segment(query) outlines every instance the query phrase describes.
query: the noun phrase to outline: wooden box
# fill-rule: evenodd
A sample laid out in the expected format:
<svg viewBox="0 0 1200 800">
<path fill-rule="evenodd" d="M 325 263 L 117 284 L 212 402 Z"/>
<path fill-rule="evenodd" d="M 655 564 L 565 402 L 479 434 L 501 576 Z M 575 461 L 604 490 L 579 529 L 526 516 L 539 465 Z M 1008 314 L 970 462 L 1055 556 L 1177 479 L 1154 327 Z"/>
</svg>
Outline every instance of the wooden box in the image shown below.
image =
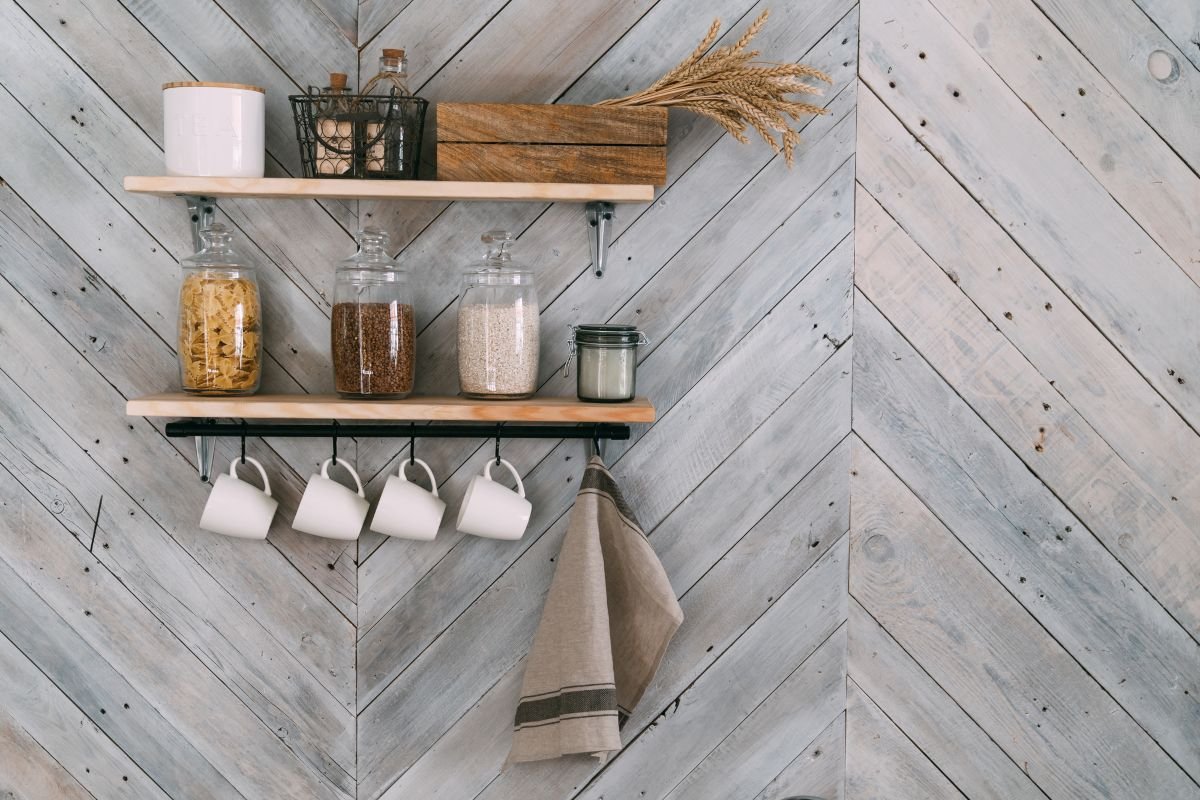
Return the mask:
<svg viewBox="0 0 1200 800">
<path fill-rule="evenodd" d="M 626 108 L 568 105 L 445 103 L 436 105 L 437 173 L 438 180 L 542 182 L 665 185 L 666 172 L 667 110 L 662 108 Z"/>
</svg>

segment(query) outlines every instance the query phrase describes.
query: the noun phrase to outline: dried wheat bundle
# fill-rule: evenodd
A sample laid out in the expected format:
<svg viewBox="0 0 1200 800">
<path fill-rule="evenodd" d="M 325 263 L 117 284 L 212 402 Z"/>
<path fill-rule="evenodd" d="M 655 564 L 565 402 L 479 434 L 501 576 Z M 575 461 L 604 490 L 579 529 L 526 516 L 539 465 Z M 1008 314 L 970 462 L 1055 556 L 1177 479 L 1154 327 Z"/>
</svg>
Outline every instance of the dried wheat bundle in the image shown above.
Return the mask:
<svg viewBox="0 0 1200 800">
<path fill-rule="evenodd" d="M 793 94 L 821 95 L 823 90 L 804 79 L 814 79 L 831 84 L 831 78 L 817 69 L 804 65 L 754 61 L 761 53 L 745 49 L 765 23 L 770 11 L 765 9 L 735 44 L 706 53 L 719 36 L 720 20 L 714 20 L 704 39 L 690 56 L 644 91 L 622 98 L 603 101 L 595 105 L 610 106 L 667 106 L 682 107 L 715 120 L 740 142 L 747 143 L 746 128 L 751 126 L 777 153 L 782 152 L 788 166 L 793 164 L 795 147 L 800 141 L 799 132 L 791 126 L 804 115 L 828 113 L 825 109 L 813 104 L 787 98 Z"/>
</svg>

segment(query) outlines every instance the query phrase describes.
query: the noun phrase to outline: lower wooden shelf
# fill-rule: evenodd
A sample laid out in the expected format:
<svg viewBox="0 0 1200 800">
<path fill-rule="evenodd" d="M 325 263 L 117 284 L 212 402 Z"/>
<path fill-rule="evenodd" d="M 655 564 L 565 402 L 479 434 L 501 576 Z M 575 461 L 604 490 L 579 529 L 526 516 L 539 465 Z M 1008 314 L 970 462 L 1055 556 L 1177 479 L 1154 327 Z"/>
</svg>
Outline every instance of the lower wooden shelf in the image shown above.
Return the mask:
<svg viewBox="0 0 1200 800">
<path fill-rule="evenodd" d="M 524 400 L 475 400 L 454 396 L 413 396 L 400 400 L 353 400 L 334 395 L 275 395 L 263 394 L 244 397 L 206 397 L 177 392 L 150 395 L 127 400 L 127 415 L 146 417 L 355 420 L 394 421 L 517 422 L 646 423 L 655 421 L 656 411 L 644 396 L 625 403 L 587 403 L 572 397 L 535 397 Z"/>
</svg>

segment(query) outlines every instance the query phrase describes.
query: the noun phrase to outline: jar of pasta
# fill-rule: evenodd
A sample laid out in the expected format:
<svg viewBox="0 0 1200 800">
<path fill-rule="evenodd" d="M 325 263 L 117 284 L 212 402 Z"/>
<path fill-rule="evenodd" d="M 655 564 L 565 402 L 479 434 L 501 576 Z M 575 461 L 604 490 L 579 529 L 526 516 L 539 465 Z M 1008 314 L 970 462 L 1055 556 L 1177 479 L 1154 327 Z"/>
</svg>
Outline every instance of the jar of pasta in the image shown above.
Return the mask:
<svg viewBox="0 0 1200 800">
<path fill-rule="evenodd" d="M 262 327 L 260 299 L 255 271 L 231 246 L 232 236 L 223 224 L 214 223 L 200 233 L 202 250 L 182 262 L 183 277 L 180 295 L 178 348 L 182 387 L 187 392 L 205 395 L 247 395 L 259 390 L 262 369 Z"/>
</svg>

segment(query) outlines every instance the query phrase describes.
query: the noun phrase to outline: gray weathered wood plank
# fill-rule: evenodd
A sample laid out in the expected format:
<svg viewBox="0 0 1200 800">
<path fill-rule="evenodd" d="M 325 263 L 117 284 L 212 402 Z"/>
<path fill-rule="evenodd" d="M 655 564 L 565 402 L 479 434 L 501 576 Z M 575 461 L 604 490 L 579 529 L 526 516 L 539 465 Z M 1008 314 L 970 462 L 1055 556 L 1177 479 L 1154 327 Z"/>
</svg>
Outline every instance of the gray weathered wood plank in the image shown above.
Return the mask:
<svg viewBox="0 0 1200 800">
<path fill-rule="evenodd" d="M 0 711 L 8 720 L 9 730 L 16 726 L 32 739 L 86 791 L 87 796 L 102 797 L 123 791 L 147 798 L 168 798 L 167 794 L 66 695 L 27 657 L 5 635 L 0 635 L 0 667 L 8 679 L 0 685 Z M 32 797 L 60 797 L 56 792 L 40 792 Z M 10 745 L 0 745 L 0 752 L 8 753 Z M 19 763 L 21 759 L 6 760 L 6 764 Z"/>
<path fill-rule="evenodd" d="M 1200 70 L 1200 45 L 1195 41 L 1200 38 L 1200 9 L 1178 0 L 1133 0 L 1146 13 L 1162 32 L 1166 34 L 1196 69 Z"/>
<path fill-rule="evenodd" d="M 1194 109 L 1200 101 L 1200 70 L 1193 63 L 1200 48 L 1194 44 L 1200 33 L 1194 28 L 1188 33 L 1191 42 L 1173 42 L 1135 4 L 1139 0 L 1100 0 L 1085 7 L 1061 0 L 1033 0 L 1036 4 L 1106 78 L 1181 156 L 1195 172 L 1200 173 L 1200 137 L 1196 132 Z M 1159 81 L 1149 71 L 1149 55 L 1160 50 L 1178 67 L 1176 79 Z M 1169 1 L 1164 4 L 1186 9 L 1188 2 Z M 1167 33 L 1184 33 L 1176 29 Z"/>
<path fill-rule="evenodd" d="M 354 76 L 358 68 L 358 49 L 314 2 L 291 2 L 283 14 L 277 6 L 246 0 L 216 0 L 217 4 L 255 44 L 299 86 L 327 85 L 329 73 L 339 72 Z"/>
<path fill-rule="evenodd" d="M 210 798 L 267 791 L 273 780 L 284 779 L 293 789 L 328 798 L 345 797 L 297 766 L 297 762 L 275 736 L 214 680 L 187 649 L 172 641 L 151 616 L 123 604 L 118 583 L 109 575 L 97 569 L 92 586 L 57 591 L 48 585 L 67 568 L 68 559 L 58 557 L 50 575 L 37 575 L 37 566 L 12 551 L 12 540 L 52 536 L 54 523 L 45 519 L 44 511 L 24 508 L 33 501 L 19 497 L 25 491 L 5 472 L 0 475 L 0 487 L 9 510 L 5 549 L 0 566 L 0 602 L 4 611 L 4 635 L 32 660 L 126 752 L 168 793 Z M 277 768 L 290 763 L 288 774 L 272 776 L 272 765 L 266 760 L 273 749 Z M 243 747 L 230 748 L 227 738 L 234 729 L 243 738 Z M 93 560 L 81 548 L 72 567 Z M 173 699 L 164 716 L 157 707 L 172 695 Z M 157 660 L 155 667 L 133 666 L 143 659 Z M 180 685 L 180 677 L 187 676 L 192 685 Z M 46 593 L 65 595 L 47 599 Z M 220 719 L 212 712 L 220 707 Z"/>
<path fill-rule="evenodd" d="M 1146 796 L 1200 798 L 1198 787 L 1037 622 L 993 578 L 871 451 L 858 447 L 851 475 L 852 506 L 850 591 L 861 604 L 930 675 L 1049 796 L 1071 798 Z M 856 736 L 853 712 L 848 721 L 850 763 L 856 763 Z M 854 787 L 855 770 L 849 770 L 848 785 Z"/>
<path fill-rule="evenodd" d="M 867 694 L 890 720 L 969 797 L 1044 800 L 1046 796 L 1021 769 L 929 676 L 878 624 L 852 595 L 849 604 L 848 673 L 855 684 Z M 852 767 L 854 773 L 869 771 L 872 752 L 855 752 L 856 760 Z M 865 447 L 860 441 L 853 441 L 852 448 Z"/>
<path fill-rule="evenodd" d="M 1200 573 L 1200 532 L 1195 527 L 1196 517 L 1143 481 L 1021 355 L 892 220 L 869 197 L 859 196 L 855 283 L 863 292 L 1011 449 L 1195 637 L 1200 631 L 1200 587 L 1193 576 Z M 1046 398 L 1054 404 L 1045 409 Z"/>
<path fill-rule="evenodd" d="M 857 177 L 862 187 L 949 276 L 1041 373 L 1054 380 L 1054 387 L 1159 495 L 1177 498 L 1194 508 L 1200 497 L 1200 438 L 1089 320 L 908 132 L 869 91 L 861 97 L 858 113 Z"/>
<path fill-rule="evenodd" d="M 844 789 L 846 740 L 845 735 L 846 714 L 842 713 L 814 740 L 808 744 L 800 755 L 755 796 L 754 800 L 785 800 L 800 793 L 829 800 L 844 800 Z"/>
<path fill-rule="evenodd" d="M 934 800 L 945 798 L 965 800 L 964 796 L 912 743 L 851 680 L 848 687 L 846 716 L 847 756 L 846 795 L 854 800 L 886 800 L 894 797 L 919 798 Z"/>
<path fill-rule="evenodd" d="M 37 800 L 51 796 L 63 800 L 83 800 L 94 797 L 23 729 L 4 709 L 0 707 L 0 751 L 4 754 L 6 767 L 0 778 L 0 794 L 11 800 Z"/>
<path fill-rule="evenodd" d="M 78 542 L 80 554 L 89 548 L 161 625 L 186 646 L 271 730 L 295 730 L 285 743 L 316 769 L 345 784 L 354 769 L 353 716 L 278 640 L 278 636 L 256 622 L 239 601 L 222 588 L 128 496 L 95 466 L 84 460 L 72 462 L 69 455 L 75 448 L 44 413 L 32 408 L 6 375 L 0 375 L 0 398 L 4 399 L 3 435 L 0 439 L 0 462 L 11 475 L 41 475 L 41 480 L 26 483 L 24 489 L 59 519 L 90 521 Z M 88 520 L 88 510 L 49 491 L 71 480 L 100 512 L 96 519 Z M 42 546 L 42 553 L 64 558 L 75 551 L 65 544 L 63 550 Z M 24 553 L 35 564 L 37 550 Z M 34 540 L 24 543 L 27 548 L 37 548 Z"/>
<path fill-rule="evenodd" d="M 1188 210 L 1200 195 L 1200 179 L 1137 112 L 1029 0 L 931 0 L 933 4 L 963 37 L 943 36 L 933 57 L 921 60 L 926 70 L 936 70 L 946 48 L 965 51 L 972 47 L 1051 132 L 1055 135 L 1138 223 L 1195 282 L 1200 282 L 1200 218 Z"/>
<path fill-rule="evenodd" d="M 795 742 L 814 739 L 831 720 L 840 716 L 846 704 L 846 627 L 843 626 L 768 696 L 711 752 L 665 796 L 670 800 L 709 798 L 716 800 L 746 796 L 761 784 L 763 775 L 782 770 L 795 758 Z"/>
<path fill-rule="evenodd" d="M 920 65 L 921 59 L 900 55 L 930 46 L 951 33 L 948 23 L 924 0 L 896 0 L 893 25 L 867 14 L 863 18 L 861 72 L 865 80 L 910 130 L 922 130 L 922 142 L 1054 281 L 1115 342 L 1193 426 L 1200 425 L 1200 382 L 1186 380 L 1200 346 L 1200 327 L 1190 324 L 1200 306 L 1200 288 L 1167 256 L 992 72 L 978 69 L 979 57 L 943 48 L 938 72 Z M 1004 144 L 1015 140 L 1022 143 L 1018 149 Z"/>
</svg>

